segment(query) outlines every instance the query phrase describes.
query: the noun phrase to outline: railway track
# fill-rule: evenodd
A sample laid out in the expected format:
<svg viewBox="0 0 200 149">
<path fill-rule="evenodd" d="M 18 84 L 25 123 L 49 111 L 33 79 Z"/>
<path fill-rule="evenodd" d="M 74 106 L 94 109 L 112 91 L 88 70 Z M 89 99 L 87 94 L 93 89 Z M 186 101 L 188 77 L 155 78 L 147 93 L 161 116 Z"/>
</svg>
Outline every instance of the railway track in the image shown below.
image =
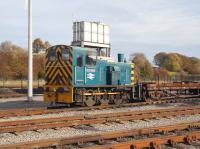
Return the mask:
<svg viewBox="0 0 200 149">
<path fill-rule="evenodd" d="M 99 146 L 86 147 L 85 149 L 122 149 L 120 148 L 127 149 L 138 149 L 148 147 L 150 147 L 154 149 L 160 149 L 160 145 L 167 144 L 173 147 L 178 143 L 184 143 L 191 144 L 192 142 L 193 141 L 198 139 L 199 141 L 200 139 L 200 131 L 193 131 L 180 135 L 175 133 L 171 135 L 164 135 L 157 137 L 152 137 L 141 139 L 137 139 L 133 141 L 129 141 L 122 143 L 115 143 L 111 145 L 111 144 Z"/>
<path fill-rule="evenodd" d="M 14 117 L 25 116 L 38 115 L 49 114 L 65 112 L 74 111 L 82 111 L 97 110 L 108 109 L 112 109 L 126 107 L 132 107 L 149 105 L 158 104 L 174 103 L 183 102 L 191 102 L 200 101 L 200 98 L 185 98 L 181 97 L 181 98 L 156 100 L 152 101 L 141 102 L 124 104 L 118 105 L 106 105 L 102 106 L 84 107 L 77 107 L 69 108 L 63 107 L 45 108 L 30 108 L 14 109 L 10 109 L 0 110 L 0 118 Z"/>
<path fill-rule="evenodd" d="M 147 147 L 159 148 L 159 145 L 163 144 L 167 144 L 171 146 L 175 146 L 179 142 L 190 144 L 196 140 L 200 140 L 200 122 L 195 122 L 193 123 L 185 123 L 155 127 L 145 128 L 139 129 L 121 130 L 113 132 L 107 132 L 98 134 L 78 136 L 76 137 L 60 138 L 40 140 L 37 141 L 25 142 L 14 144 L 0 145 L 0 149 L 4 149 L 21 148 L 25 149 L 28 148 L 67 148 L 67 146 L 72 145 L 77 148 L 78 147 L 90 149 L 122 149 L 120 148 L 127 149 L 136 149 L 140 148 Z"/>
<path fill-rule="evenodd" d="M 191 107 L 187 107 L 166 109 L 153 110 L 124 112 L 112 113 L 101 114 L 91 115 L 84 114 L 79 116 L 55 117 L 47 118 L 43 118 L 26 120 L 8 121 L 0 122 L 0 133 L 13 133 L 25 131 L 36 131 L 40 129 L 56 129 L 64 127 L 75 126 L 86 125 L 95 124 L 99 124 L 113 122 L 118 122 L 140 120 L 156 119 L 161 118 L 166 118 L 180 116 L 191 115 L 200 114 L 200 106 L 189 106 Z"/>
</svg>

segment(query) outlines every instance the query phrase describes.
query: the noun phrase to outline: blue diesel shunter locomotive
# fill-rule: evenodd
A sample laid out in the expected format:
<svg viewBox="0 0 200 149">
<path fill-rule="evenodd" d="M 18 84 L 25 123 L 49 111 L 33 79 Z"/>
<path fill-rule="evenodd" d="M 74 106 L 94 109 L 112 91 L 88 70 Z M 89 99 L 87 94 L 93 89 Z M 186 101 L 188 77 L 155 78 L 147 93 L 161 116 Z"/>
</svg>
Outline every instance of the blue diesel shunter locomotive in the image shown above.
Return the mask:
<svg viewBox="0 0 200 149">
<path fill-rule="evenodd" d="M 74 103 L 89 106 L 104 104 L 120 104 L 123 102 L 128 102 L 133 96 L 134 84 L 133 86 L 134 78 L 134 64 L 130 63 L 125 63 L 123 54 L 118 54 L 118 62 L 115 62 L 113 58 L 105 56 L 96 50 L 92 48 L 86 48 L 70 46 L 62 45 L 57 45 L 47 49 L 46 53 L 45 70 L 45 86 L 44 101 L 50 102 L 71 104 Z"/>
</svg>

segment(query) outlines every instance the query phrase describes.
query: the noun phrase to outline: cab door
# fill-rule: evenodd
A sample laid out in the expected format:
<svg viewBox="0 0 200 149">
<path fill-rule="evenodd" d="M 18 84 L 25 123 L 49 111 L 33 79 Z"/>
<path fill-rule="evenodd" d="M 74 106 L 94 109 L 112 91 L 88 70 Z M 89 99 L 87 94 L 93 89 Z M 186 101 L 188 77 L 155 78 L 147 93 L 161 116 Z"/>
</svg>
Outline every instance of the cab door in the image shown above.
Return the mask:
<svg viewBox="0 0 200 149">
<path fill-rule="evenodd" d="M 83 53 L 79 52 L 77 52 L 76 55 L 76 60 L 75 58 L 76 63 L 74 67 L 74 81 L 75 85 L 84 85 L 84 79 L 85 75 L 84 66 L 84 57 Z"/>
</svg>

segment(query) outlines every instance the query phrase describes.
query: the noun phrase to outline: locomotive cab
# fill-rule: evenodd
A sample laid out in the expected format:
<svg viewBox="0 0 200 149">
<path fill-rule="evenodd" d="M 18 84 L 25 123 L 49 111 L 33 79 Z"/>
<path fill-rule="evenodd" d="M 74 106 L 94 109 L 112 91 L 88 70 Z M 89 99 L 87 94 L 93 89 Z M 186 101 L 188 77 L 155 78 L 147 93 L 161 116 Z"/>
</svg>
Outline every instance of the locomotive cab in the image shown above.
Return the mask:
<svg viewBox="0 0 200 149">
<path fill-rule="evenodd" d="M 55 46 L 48 49 L 47 50 L 45 66 L 45 84 L 44 101 L 49 102 L 55 102 L 72 103 L 73 96 L 72 79 L 72 49 L 69 47 L 63 45 L 61 46 Z"/>
</svg>

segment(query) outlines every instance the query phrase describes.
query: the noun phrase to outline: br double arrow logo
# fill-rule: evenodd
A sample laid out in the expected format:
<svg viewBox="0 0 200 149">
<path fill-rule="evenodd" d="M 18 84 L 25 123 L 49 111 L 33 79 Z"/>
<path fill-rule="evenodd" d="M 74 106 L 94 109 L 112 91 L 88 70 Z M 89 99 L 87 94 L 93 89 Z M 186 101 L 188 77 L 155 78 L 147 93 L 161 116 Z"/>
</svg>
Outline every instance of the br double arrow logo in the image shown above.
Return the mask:
<svg viewBox="0 0 200 149">
<path fill-rule="evenodd" d="M 96 76 L 92 73 L 88 73 L 87 76 L 88 79 L 93 80 L 95 77 Z"/>
</svg>

